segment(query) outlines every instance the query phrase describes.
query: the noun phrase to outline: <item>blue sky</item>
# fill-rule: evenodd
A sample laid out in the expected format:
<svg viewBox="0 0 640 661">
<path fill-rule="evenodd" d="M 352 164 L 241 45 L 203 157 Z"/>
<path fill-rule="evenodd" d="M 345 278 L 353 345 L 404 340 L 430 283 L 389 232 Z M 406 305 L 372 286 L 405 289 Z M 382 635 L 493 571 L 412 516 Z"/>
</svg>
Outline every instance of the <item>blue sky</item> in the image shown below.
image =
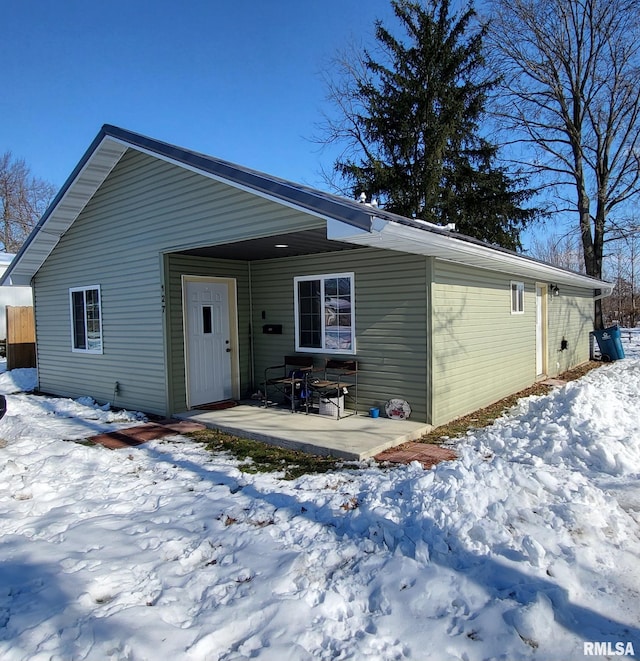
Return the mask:
<svg viewBox="0 0 640 661">
<path fill-rule="evenodd" d="M 324 188 L 319 172 L 322 165 L 330 168 L 333 158 L 329 150 L 322 152 L 311 140 L 326 104 L 321 72 L 338 49 L 346 46 L 350 40 L 371 38 L 375 19 L 393 20 L 389 0 L 197 0 L 59 0 L 0 0 L 3 33 L 0 42 L 0 153 L 10 150 L 15 157 L 24 158 L 34 175 L 61 186 L 103 124 L 108 123 L 300 182 Z"/>
<path fill-rule="evenodd" d="M 339 148 L 322 149 L 312 139 L 317 133 L 323 110 L 330 111 L 321 72 L 330 71 L 330 58 L 353 41 L 374 44 L 374 22 L 379 18 L 390 28 L 395 20 L 389 0 L 94 0 L 0 0 L 1 37 L 0 53 L 0 154 L 10 150 L 16 158 L 24 158 L 33 175 L 61 187 L 105 122 L 310 186 L 327 189 L 320 170 L 330 170 Z M 523 243 L 543 229 L 538 225 L 522 235 Z"/>
</svg>

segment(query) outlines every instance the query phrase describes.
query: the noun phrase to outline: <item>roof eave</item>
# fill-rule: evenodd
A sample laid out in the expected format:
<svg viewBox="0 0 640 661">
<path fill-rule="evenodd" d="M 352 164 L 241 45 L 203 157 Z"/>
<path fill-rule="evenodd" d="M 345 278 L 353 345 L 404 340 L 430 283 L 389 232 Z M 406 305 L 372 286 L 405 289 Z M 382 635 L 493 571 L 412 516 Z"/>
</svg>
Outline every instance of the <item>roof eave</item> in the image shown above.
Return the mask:
<svg viewBox="0 0 640 661">
<path fill-rule="evenodd" d="M 371 231 L 351 231 L 348 227 L 333 223 L 328 224 L 328 237 L 358 245 L 381 248 L 434 257 L 482 269 L 508 273 L 513 276 L 531 279 L 551 283 L 597 290 L 609 296 L 614 286 L 610 283 L 596 279 L 506 251 L 499 250 L 478 242 L 470 242 L 443 231 L 432 231 L 382 219 L 375 218 L 373 222 Z"/>
<path fill-rule="evenodd" d="M 601 290 L 604 295 L 610 294 L 614 285 L 572 272 L 450 233 L 443 229 L 388 214 L 373 207 L 306 187 L 109 125 L 104 125 L 0 280 L 0 284 L 28 285 L 57 243 L 75 220 L 126 151 L 131 148 L 304 212 L 327 220 L 327 237 L 359 245 L 379 246 L 388 249 L 433 256 L 481 268 L 503 271 L 513 275 Z"/>
<path fill-rule="evenodd" d="M 353 227 L 370 229 L 372 217 L 371 210 L 367 207 L 327 194 L 218 159 L 194 152 L 110 125 L 104 125 L 27 239 L 11 264 L 0 280 L 0 284 L 30 284 L 33 277 L 58 242 L 126 151 L 131 148 L 230 185 L 250 192 L 323 219 L 333 217 Z"/>
<path fill-rule="evenodd" d="M 32 231 L 0 281 L 0 284 L 27 285 L 55 246 L 61 237 L 68 229 L 122 156 L 126 150 L 120 143 L 110 139 L 103 128 L 87 150 Z"/>
</svg>

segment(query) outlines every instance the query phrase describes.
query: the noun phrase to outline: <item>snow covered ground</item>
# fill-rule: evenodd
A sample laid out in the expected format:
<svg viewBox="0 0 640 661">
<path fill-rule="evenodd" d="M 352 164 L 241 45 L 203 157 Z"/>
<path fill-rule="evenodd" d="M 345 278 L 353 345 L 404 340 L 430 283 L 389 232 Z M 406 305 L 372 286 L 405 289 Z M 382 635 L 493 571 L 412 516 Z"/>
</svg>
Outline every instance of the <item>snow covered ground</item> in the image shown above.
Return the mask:
<svg viewBox="0 0 640 661">
<path fill-rule="evenodd" d="M 195 660 L 447 659 L 585 659 L 584 651 L 640 652 L 640 335 L 624 339 L 628 358 L 601 368 L 545 396 L 528 398 L 492 427 L 469 435 L 458 447 L 460 458 L 425 472 L 418 464 L 388 469 L 371 463 L 358 470 L 346 470 L 284 482 L 277 475 L 243 474 L 230 456 L 212 455 L 183 436 L 117 452 L 70 442 L 100 431 L 137 423 L 137 415 L 100 408 L 89 399 L 73 401 L 26 394 L 36 381 L 32 370 L 0 374 L 0 392 L 8 393 L 8 414 L 0 423 L 0 518 L 0 657 L 4 660 Z"/>
</svg>

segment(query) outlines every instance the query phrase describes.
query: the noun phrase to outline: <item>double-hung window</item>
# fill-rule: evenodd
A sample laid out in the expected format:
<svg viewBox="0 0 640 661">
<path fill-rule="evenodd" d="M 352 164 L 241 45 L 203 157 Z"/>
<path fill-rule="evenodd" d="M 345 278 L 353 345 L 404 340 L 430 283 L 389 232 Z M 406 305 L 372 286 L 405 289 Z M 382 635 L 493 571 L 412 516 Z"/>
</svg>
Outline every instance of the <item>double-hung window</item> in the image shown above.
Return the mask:
<svg viewBox="0 0 640 661">
<path fill-rule="evenodd" d="M 69 289 L 70 301 L 72 345 L 72 351 L 88 353 L 103 353 L 102 335 L 101 294 L 99 285 L 85 287 L 73 288 Z"/>
<path fill-rule="evenodd" d="M 524 313 L 524 282 L 511 281 L 511 314 L 519 314 Z"/>
<path fill-rule="evenodd" d="M 328 353 L 355 353 L 355 316 L 354 293 L 354 273 L 341 273 L 335 274 L 294 277 L 296 350 L 303 352 L 320 351 Z"/>
</svg>

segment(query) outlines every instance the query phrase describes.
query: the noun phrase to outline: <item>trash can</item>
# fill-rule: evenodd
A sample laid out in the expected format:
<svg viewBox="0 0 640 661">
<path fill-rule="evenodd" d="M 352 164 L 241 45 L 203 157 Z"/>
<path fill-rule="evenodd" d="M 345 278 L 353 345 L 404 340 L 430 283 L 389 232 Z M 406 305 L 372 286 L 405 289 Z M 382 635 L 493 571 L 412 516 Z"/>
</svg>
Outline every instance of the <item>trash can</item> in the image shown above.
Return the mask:
<svg viewBox="0 0 640 661">
<path fill-rule="evenodd" d="M 325 416 L 330 416 L 335 418 L 339 418 L 344 415 L 344 394 L 337 397 L 324 396 L 320 397 L 319 406 L 319 414 Z"/>
<path fill-rule="evenodd" d="M 625 357 L 624 351 L 621 340 L 621 334 L 618 325 L 601 330 L 594 330 L 593 333 L 596 338 L 601 354 L 603 362 L 608 362 L 620 359 Z"/>
</svg>

